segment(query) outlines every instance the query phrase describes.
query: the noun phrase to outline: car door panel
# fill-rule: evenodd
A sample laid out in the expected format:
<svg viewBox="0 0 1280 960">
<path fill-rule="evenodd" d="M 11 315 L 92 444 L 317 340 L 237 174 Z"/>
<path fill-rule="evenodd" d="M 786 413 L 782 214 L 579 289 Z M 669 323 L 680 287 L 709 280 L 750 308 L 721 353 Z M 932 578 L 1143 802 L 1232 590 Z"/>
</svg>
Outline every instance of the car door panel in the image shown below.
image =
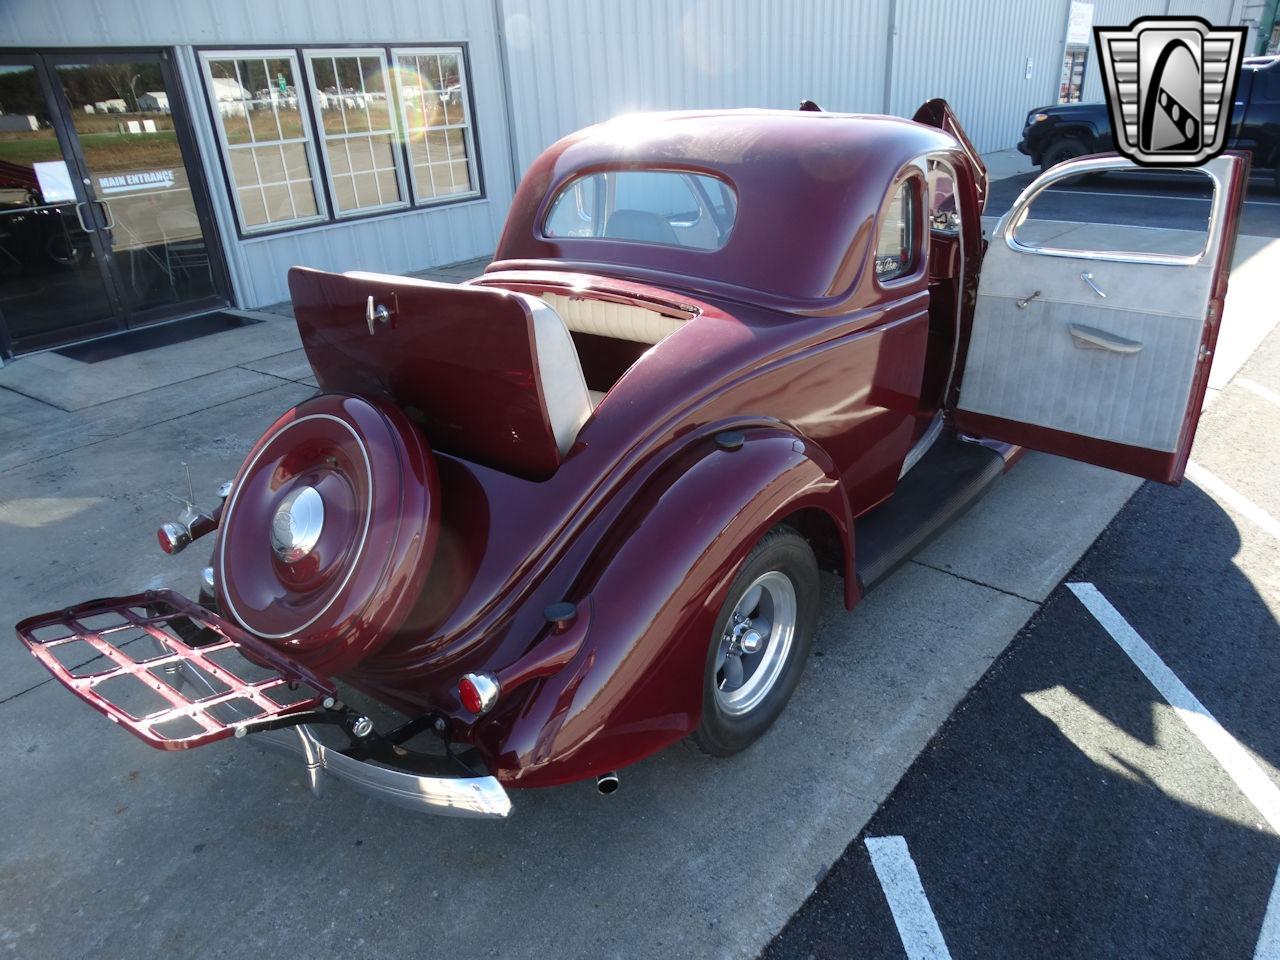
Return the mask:
<svg viewBox="0 0 1280 960">
<path fill-rule="evenodd" d="M 1180 480 L 1199 413 L 1221 312 L 1247 158 L 1234 156 L 1216 158 L 1204 167 L 1216 186 L 1207 234 L 1178 237 L 1183 246 L 1154 253 L 1152 239 L 1167 237 L 1142 228 L 1025 221 L 1030 202 L 1041 189 L 1066 176 L 1104 169 L 1134 169 L 1126 160 L 1103 158 L 1077 161 L 1054 169 L 1029 187 L 1002 221 L 984 259 L 964 375 L 954 416 L 957 426 L 974 433 L 1168 482 Z"/>
</svg>

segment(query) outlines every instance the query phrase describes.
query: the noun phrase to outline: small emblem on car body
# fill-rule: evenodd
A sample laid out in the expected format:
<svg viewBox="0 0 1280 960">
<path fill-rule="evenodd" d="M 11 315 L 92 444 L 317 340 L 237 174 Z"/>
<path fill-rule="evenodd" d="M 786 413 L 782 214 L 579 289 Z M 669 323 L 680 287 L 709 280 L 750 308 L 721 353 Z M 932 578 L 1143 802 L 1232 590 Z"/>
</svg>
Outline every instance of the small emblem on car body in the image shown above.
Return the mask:
<svg viewBox="0 0 1280 960">
<path fill-rule="evenodd" d="M 1139 164 L 1151 166 L 1196 166 L 1219 154 L 1224 148 L 1235 90 L 1242 61 L 1246 27 L 1215 27 L 1197 17 L 1144 17 L 1133 21 L 1129 27 L 1094 27 L 1094 31 L 1117 151 Z"/>
</svg>

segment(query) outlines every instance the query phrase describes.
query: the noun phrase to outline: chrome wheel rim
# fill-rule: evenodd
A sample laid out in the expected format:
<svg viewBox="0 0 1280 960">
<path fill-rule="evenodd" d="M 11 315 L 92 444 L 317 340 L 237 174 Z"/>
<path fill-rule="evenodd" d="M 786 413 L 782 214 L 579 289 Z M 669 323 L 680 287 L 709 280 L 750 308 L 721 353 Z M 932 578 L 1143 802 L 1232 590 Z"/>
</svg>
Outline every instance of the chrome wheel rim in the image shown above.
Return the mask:
<svg viewBox="0 0 1280 960">
<path fill-rule="evenodd" d="M 723 712 L 732 716 L 741 716 L 755 709 L 775 686 L 789 659 L 795 632 L 797 605 L 795 588 L 790 578 L 779 571 L 770 571 L 757 578 L 737 599 L 718 645 L 714 682 L 716 701 Z"/>
</svg>

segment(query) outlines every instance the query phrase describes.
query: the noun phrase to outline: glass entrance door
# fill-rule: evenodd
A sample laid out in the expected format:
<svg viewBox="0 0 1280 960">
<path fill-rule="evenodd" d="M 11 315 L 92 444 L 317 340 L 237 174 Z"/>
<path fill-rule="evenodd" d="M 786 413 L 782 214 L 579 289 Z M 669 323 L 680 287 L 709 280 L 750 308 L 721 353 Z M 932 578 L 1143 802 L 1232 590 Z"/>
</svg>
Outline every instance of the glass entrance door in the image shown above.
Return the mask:
<svg viewBox="0 0 1280 960">
<path fill-rule="evenodd" d="M 225 304 L 228 283 L 217 250 L 202 179 L 191 174 L 192 145 L 177 84 L 165 56 L 159 51 L 100 54 L 37 54 L 0 63 L 0 186 L 13 179 L 11 206 L 0 207 L 0 314 L 15 352 L 166 319 Z M 25 100 L 12 100 L 10 91 L 24 91 Z M 5 118 L 15 113 L 21 118 L 4 128 Z M 6 258 L 11 245 L 24 253 Z M 6 218 L 13 228 L 4 236 Z"/>
<path fill-rule="evenodd" d="M 117 325 L 114 292 L 104 271 L 96 224 L 82 184 L 67 160 L 35 57 L 0 59 L 0 318 L 0 349 L 19 350 L 114 329 Z"/>
</svg>

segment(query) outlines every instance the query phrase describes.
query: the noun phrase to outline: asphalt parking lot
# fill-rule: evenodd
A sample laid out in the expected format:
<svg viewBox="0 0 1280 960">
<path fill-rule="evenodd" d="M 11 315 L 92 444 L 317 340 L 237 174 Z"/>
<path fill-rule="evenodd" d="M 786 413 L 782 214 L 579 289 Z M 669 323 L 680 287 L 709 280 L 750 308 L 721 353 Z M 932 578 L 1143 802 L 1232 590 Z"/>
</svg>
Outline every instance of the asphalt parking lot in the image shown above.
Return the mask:
<svg viewBox="0 0 1280 960">
<path fill-rule="evenodd" d="M 1280 333 L 1273 333 L 1232 383 L 1216 397 L 1201 423 L 1191 479 L 1178 489 L 1144 484 L 956 711 L 887 801 L 767 953 L 768 958 L 887 957 L 1047 957 L 1274 958 L 1280 955 L 1280 637 L 1280 488 Z M 916 898 L 903 895 L 876 845 L 893 837 L 917 870 Z M 1108 606 L 1139 636 L 1136 654 L 1116 637 Z M 1093 589 L 1104 599 L 1101 618 L 1082 602 Z"/>
<path fill-rule="evenodd" d="M 903 956 L 903 943 L 863 840 L 900 835 L 914 858 L 940 932 L 956 956 L 1106 955 L 1150 955 L 1163 921 L 1175 935 L 1231 923 L 1222 950 L 1258 939 L 1266 890 L 1280 855 L 1230 781 L 1162 705 L 1151 684 L 1059 584 L 1068 572 L 1096 584 L 1275 780 L 1273 691 L 1278 546 L 1204 488 L 1152 489 L 1106 471 L 1030 454 L 977 507 L 849 615 L 838 604 L 839 581 L 826 579 L 823 619 L 810 668 L 784 718 L 755 749 L 725 763 L 677 747 L 623 772 L 620 792 L 602 799 L 587 784 L 517 795 L 511 822 L 473 823 L 416 816 L 335 788 L 320 801 L 305 792 L 301 770 L 239 742 L 174 756 L 151 751 L 70 698 L 13 642 L 0 645 L 0 761 L 8 773 L 0 797 L 0 943 L 16 957 L 344 954 L 361 957 L 456 956 L 756 957 L 766 947 L 780 956 Z M 153 533 L 183 486 L 180 462 L 190 462 L 200 491 L 231 474 L 263 428 L 312 389 L 290 320 L 266 317 L 263 324 L 86 368 L 48 354 L 0 370 L 0 612 L 10 621 L 75 600 L 162 585 L 191 590 L 203 553 L 161 557 Z M 1280 392 L 1280 342 L 1273 333 L 1245 371 L 1263 394 L 1229 380 L 1276 322 L 1273 278 L 1280 262 L 1274 231 L 1241 242 L 1197 462 L 1274 518 L 1279 430 L 1265 391 Z M 1121 899 L 1158 899 L 1125 928 Z M 1200 925 L 1174 914 L 1183 891 L 1192 893 Z M 1108 523 L 1105 540 L 1075 567 Z M 1195 854 L 1223 858 L 1209 871 Z"/>
</svg>

